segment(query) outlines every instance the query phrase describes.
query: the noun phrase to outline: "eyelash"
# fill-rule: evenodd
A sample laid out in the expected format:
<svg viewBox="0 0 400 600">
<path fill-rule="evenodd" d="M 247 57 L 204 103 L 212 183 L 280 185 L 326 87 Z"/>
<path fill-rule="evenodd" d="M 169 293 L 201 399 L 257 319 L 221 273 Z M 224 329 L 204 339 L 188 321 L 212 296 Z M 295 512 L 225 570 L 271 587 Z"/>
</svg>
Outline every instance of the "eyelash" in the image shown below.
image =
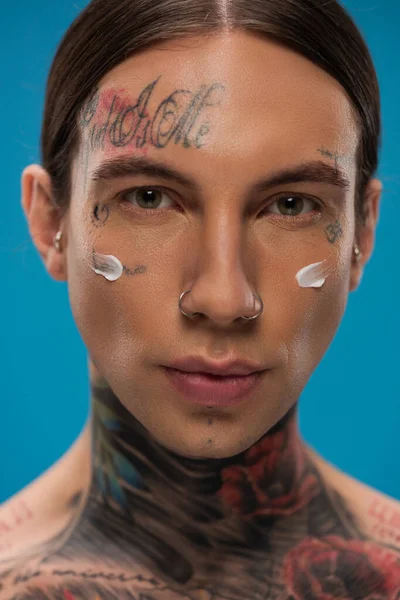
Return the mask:
<svg viewBox="0 0 400 600">
<path fill-rule="evenodd" d="M 268 213 L 274 216 L 274 218 L 288 220 L 298 220 L 302 221 L 306 220 L 315 219 L 316 212 L 320 213 L 322 208 L 321 203 L 315 199 L 300 193 L 291 193 L 287 192 L 278 194 L 275 200 L 262 209 L 261 214 L 262 214 L 272 205 L 284 198 L 296 197 L 313 202 L 315 204 L 320 208 L 316 211 L 315 209 L 309 212 L 299 215 L 292 216 L 275 213 Z M 135 210 L 141 212 L 148 212 L 152 213 L 168 211 L 171 208 L 165 208 L 161 209 L 155 208 L 148 208 L 134 207 L 131 202 L 125 199 L 126 196 L 140 190 L 156 190 L 166 194 L 169 198 L 170 196 L 167 189 L 162 187 L 154 186 L 140 186 L 128 189 L 119 193 L 115 198 L 126 204 L 131 206 L 128 210 Z"/>
</svg>

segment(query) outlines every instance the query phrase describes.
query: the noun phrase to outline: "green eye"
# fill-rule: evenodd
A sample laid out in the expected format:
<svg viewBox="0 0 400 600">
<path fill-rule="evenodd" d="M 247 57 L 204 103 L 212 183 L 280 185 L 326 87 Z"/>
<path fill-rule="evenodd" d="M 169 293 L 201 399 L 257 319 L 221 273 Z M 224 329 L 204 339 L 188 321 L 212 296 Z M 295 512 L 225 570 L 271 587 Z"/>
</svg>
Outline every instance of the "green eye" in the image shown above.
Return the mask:
<svg viewBox="0 0 400 600">
<path fill-rule="evenodd" d="M 317 203 L 316 201 L 301 195 L 291 194 L 285 194 L 287 195 L 282 195 L 265 209 L 266 213 L 267 211 L 283 216 L 297 216 L 311 212 Z M 277 206 L 277 210 L 271 210 L 271 206 Z M 311 210 L 307 210 L 308 205 L 311 205 Z"/>
<path fill-rule="evenodd" d="M 128 203 L 134 205 L 135 200 L 138 207 L 144 209 L 159 209 L 164 197 L 169 199 L 169 197 L 163 189 L 152 187 L 139 187 L 125 192 L 121 195 L 122 199 Z M 161 206 L 161 208 L 166 208 L 165 206 Z"/>
</svg>

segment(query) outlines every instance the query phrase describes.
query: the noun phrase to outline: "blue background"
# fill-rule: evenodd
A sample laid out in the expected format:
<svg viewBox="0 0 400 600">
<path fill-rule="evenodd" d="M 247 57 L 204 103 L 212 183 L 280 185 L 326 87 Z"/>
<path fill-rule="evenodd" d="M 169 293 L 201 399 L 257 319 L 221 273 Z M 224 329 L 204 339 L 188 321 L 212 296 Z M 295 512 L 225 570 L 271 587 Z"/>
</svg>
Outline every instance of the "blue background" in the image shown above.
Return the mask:
<svg viewBox="0 0 400 600">
<path fill-rule="evenodd" d="M 70 447 L 87 420 L 89 395 L 86 352 L 70 312 L 66 283 L 54 282 L 47 273 L 30 238 L 20 202 L 20 175 L 26 165 L 40 161 L 39 140 L 46 78 L 56 47 L 64 32 L 86 3 L 69 0 L 16 0 L 2 4 L 0 23 L 0 55 L 2 59 L 0 107 L 3 131 L 0 155 L 2 169 L 0 225 L 1 277 L 0 307 L 2 318 L 0 337 L 0 361 L 3 378 L 0 430 L 0 502 L 8 498 L 50 466 Z M 400 297 L 398 248 L 399 230 L 399 153 L 400 131 L 398 113 L 400 89 L 400 3 L 396 0 L 347 0 L 344 4 L 350 11 L 371 49 L 381 86 L 383 122 L 383 146 L 378 174 L 385 186 L 375 252 L 358 291 L 350 295 L 347 311 L 334 341 L 303 392 L 299 419 L 303 435 L 325 458 L 358 479 L 400 500 L 399 436 L 400 416 L 399 369 Z"/>
</svg>

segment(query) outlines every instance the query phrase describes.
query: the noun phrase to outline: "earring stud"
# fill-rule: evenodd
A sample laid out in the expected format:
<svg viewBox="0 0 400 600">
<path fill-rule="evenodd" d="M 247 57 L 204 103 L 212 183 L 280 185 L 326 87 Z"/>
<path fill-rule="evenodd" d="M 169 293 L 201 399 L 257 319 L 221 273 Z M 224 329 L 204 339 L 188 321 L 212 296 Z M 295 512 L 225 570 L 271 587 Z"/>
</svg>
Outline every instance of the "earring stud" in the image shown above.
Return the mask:
<svg viewBox="0 0 400 600">
<path fill-rule="evenodd" d="M 54 246 L 58 252 L 61 252 L 61 247 L 60 243 L 62 235 L 62 231 L 60 229 L 56 235 L 53 242 L 54 244 Z"/>
<path fill-rule="evenodd" d="M 356 245 L 354 248 L 354 252 L 355 258 L 357 263 L 359 263 L 362 257 L 362 253 L 360 251 L 359 247 Z"/>
</svg>

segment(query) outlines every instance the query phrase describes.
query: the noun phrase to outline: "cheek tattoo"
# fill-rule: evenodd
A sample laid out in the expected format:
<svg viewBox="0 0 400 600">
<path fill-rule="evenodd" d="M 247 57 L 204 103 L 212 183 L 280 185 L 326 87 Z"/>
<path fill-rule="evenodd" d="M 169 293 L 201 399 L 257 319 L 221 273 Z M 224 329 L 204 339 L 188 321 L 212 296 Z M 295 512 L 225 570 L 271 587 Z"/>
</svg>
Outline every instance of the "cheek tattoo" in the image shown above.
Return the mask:
<svg viewBox="0 0 400 600">
<path fill-rule="evenodd" d="M 343 231 L 340 223 L 338 219 L 334 224 L 329 224 L 325 229 L 326 236 L 329 243 L 334 244 L 336 240 L 340 238 L 342 235 Z"/>
<path fill-rule="evenodd" d="M 107 205 L 96 204 L 93 211 L 91 215 L 91 220 L 95 227 L 100 227 L 104 226 L 107 221 L 109 217 L 110 209 Z"/>
<path fill-rule="evenodd" d="M 138 266 L 132 270 L 124 266 L 123 265 L 123 270 L 125 274 L 130 275 L 143 274 L 147 272 L 147 267 L 144 265 L 140 265 Z"/>
</svg>

